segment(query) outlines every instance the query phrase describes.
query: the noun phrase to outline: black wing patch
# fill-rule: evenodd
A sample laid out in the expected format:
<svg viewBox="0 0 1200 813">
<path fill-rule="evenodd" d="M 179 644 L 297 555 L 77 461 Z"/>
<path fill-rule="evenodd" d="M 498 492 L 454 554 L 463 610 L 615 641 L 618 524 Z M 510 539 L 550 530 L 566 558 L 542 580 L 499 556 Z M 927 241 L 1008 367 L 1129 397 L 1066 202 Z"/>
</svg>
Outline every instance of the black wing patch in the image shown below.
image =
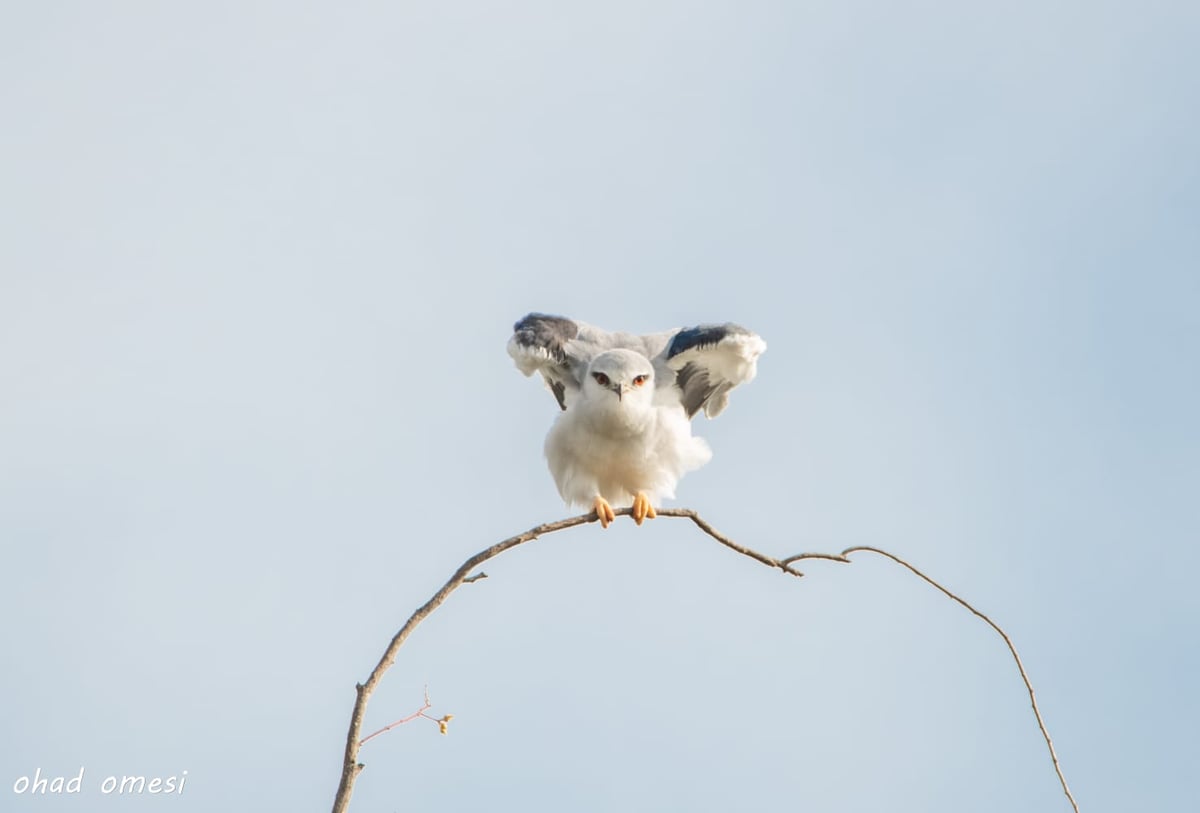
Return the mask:
<svg viewBox="0 0 1200 813">
<path fill-rule="evenodd" d="M 666 354 L 668 360 L 687 350 L 714 346 L 730 335 L 741 333 L 750 334 L 748 330 L 737 325 L 730 324 L 720 325 L 702 325 L 679 331 L 672 339 Z"/>
</svg>

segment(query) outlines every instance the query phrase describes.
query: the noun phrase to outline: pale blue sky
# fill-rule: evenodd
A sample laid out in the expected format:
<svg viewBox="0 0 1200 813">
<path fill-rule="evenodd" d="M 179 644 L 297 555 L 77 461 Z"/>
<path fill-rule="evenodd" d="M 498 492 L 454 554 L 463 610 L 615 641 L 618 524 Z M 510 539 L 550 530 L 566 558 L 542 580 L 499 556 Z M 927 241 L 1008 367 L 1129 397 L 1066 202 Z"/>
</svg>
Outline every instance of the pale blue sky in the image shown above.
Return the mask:
<svg viewBox="0 0 1200 813">
<path fill-rule="evenodd" d="M 774 554 L 875 544 L 911 559 L 1004 624 L 1022 653 L 1072 787 L 1085 812 L 1194 809 L 1200 639 L 1197 590 L 1200 460 L 1199 10 L 1189 3 L 329 3 L 10 3 L 0 14 L 0 650 L 0 810 L 326 810 L 333 797 L 355 682 L 365 678 L 393 631 L 471 552 L 564 512 L 540 455 L 554 400 L 515 371 L 503 350 L 512 322 L 530 309 L 559 312 L 614 329 L 645 331 L 731 319 L 762 333 L 771 348 L 721 419 L 696 423 L 715 460 L 681 482 L 680 499 L 737 540 Z M 404 727 L 368 744 L 352 810 L 709 811 L 1068 811 L 1007 650 L 981 622 L 885 561 L 813 565 L 798 583 L 724 551 L 679 521 L 561 533 L 505 555 L 416 632 L 370 704 L 368 729 L 414 711 L 427 683 L 437 712 L 457 715 L 447 738 L 431 725 Z M 138 802 L 103 797 L 96 788 L 106 774 L 172 775 L 188 770 L 184 795 Z M 32 800 L 10 793 L 14 780 L 33 771 L 73 774 L 86 766 L 85 798 Z"/>
</svg>

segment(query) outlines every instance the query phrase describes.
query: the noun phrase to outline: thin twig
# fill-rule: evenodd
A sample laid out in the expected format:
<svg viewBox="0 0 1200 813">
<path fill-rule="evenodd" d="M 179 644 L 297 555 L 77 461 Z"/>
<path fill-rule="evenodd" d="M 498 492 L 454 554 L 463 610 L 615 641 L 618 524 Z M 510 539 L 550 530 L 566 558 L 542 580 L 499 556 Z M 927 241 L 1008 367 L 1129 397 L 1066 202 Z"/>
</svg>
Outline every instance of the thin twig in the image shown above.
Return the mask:
<svg viewBox="0 0 1200 813">
<path fill-rule="evenodd" d="M 835 561 L 848 564 L 851 561 L 844 555 L 821 553 L 801 553 L 786 558 L 781 561 L 785 564 L 790 564 L 797 561 L 815 559 Z"/>
<path fill-rule="evenodd" d="M 360 746 L 374 738 L 401 725 L 403 725 L 416 719 L 422 717 L 436 721 L 436 719 L 428 716 L 424 713 L 431 707 L 431 702 L 426 687 L 424 698 L 424 704 L 415 712 L 408 716 L 395 721 L 363 738 L 359 743 Z"/>
<path fill-rule="evenodd" d="M 333 807 L 333 813 L 344 813 L 348 808 L 356 778 L 364 766 L 358 762 L 362 726 L 367 702 L 388 668 L 392 665 L 399 650 L 414 629 L 446 600 L 452 592 L 464 583 L 474 569 L 484 562 L 512 548 L 546 534 L 566 529 L 597 520 L 596 514 L 592 513 L 543 524 L 493 545 L 466 560 L 433 596 L 413 613 L 391 640 L 379 662 L 364 683 L 356 684 L 356 696 L 345 746 L 342 772 Z M 628 514 L 630 509 L 622 509 L 619 513 Z"/>
<path fill-rule="evenodd" d="M 413 613 L 393 638 L 365 683 L 358 684 L 344 753 L 343 768 L 333 807 L 333 813 L 346 813 L 356 780 L 364 765 L 358 762 L 359 747 L 373 737 L 412 718 L 397 722 L 360 740 L 363 719 L 368 701 L 383 675 L 394 662 L 398 651 L 416 626 L 442 604 L 457 587 L 486 577 L 485 573 L 469 574 L 482 563 L 510 549 L 548 534 L 597 521 L 596 512 L 543 524 L 491 546 L 466 560 L 433 596 Z M 985 621 L 1003 638 L 1014 658 L 1028 691 L 1037 721 L 1048 747 L 1058 778 L 1074 810 L 1078 813 L 1078 807 L 1069 789 L 1034 697 L 1033 689 L 1015 648 L 1006 633 L 986 616 L 968 603 L 900 558 L 878 548 L 863 546 L 848 548 L 840 554 L 805 553 L 779 559 L 740 545 L 717 531 L 691 509 L 658 509 L 657 516 L 689 519 L 703 532 L 721 544 L 742 555 L 797 578 L 804 574 L 790 566 L 795 562 L 814 558 L 850 564 L 849 554 L 864 551 L 882 555 L 902 565 Z M 623 508 L 615 511 L 616 516 L 630 516 L 633 509 Z M 443 734 L 450 715 L 439 721 Z M 426 705 L 415 716 L 425 716 Z"/>
<path fill-rule="evenodd" d="M 761 553 L 733 541 L 719 532 L 699 516 L 693 509 L 659 509 L 656 514 L 660 517 L 671 517 L 688 518 L 700 529 L 718 542 L 740 554 L 744 555 L 772 568 L 776 568 L 795 577 L 800 577 L 804 574 L 792 568 L 788 560 L 781 560 Z M 622 509 L 616 512 L 618 516 L 625 515 L 629 509 Z"/>
<path fill-rule="evenodd" d="M 1062 771 L 1050 736 L 1039 709 L 1032 684 L 1014 645 L 1004 630 L 987 616 L 969 603 L 903 559 L 879 548 L 868 546 L 856 546 L 844 550 L 841 555 L 843 560 L 848 561 L 848 555 L 857 552 L 870 552 L 887 558 L 901 565 L 938 590 L 964 607 L 991 627 L 1005 642 L 1016 664 L 1029 696 L 1033 712 L 1048 749 L 1054 768 L 1063 790 L 1075 812 L 1079 813 L 1079 809 Z"/>
</svg>

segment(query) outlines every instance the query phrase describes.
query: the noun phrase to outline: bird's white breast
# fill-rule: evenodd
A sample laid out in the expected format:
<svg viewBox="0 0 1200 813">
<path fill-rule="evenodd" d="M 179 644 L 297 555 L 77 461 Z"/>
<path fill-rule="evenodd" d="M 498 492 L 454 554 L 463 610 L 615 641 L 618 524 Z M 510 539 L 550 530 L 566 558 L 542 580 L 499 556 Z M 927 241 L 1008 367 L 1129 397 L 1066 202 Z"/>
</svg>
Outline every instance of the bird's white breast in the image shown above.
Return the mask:
<svg viewBox="0 0 1200 813">
<path fill-rule="evenodd" d="M 690 424 L 680 407 L 641 405 L 636 409 L 602 403 L 598 406 L 585 403 L 560 415 L 547 437 L 545 449 L 548 463 L 561 495 L 569 502 L 588 506 L 597 494 L 617 506 L 630 504 L 637 491 L 645 492 L 654 503 L 664 497 L 673 497 L 676 484 L 684 472 L 702 466 L 712 455 L 703 439 L 691 437 Z"/>
</svg>

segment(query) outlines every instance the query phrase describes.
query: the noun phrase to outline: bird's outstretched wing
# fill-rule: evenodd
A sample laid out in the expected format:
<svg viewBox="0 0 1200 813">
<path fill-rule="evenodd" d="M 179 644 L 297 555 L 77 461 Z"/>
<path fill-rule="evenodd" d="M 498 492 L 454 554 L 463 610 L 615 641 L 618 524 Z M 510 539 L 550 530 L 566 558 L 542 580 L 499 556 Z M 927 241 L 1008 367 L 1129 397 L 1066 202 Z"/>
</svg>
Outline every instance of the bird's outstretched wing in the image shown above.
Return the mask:
<svg viewBox="0 0 1200 813">
<path fill-rule="evenodd" d="M 586 324 L 563 317 L 538 313 L 531 313 L 514 324 L 514 332 L 507 345 L 507 350 L 521 372 L 528 377 L 539 371 L 562 409 L 566 410 L 568 399 L 578 391 L 589 361 L 594 356 L 598 345 L 604 344 L 607 334 Z"/>
<path fill-rule="evenodd" d="M 735 324 L 718 325 L 705 325 L 681 329 L 672 336 L 662 354 L 667 366 L 676 372 L 675 382 L 681 393 L 680 399 L 690 419 L 702 408 L 708 418 L 714 418 L 727 407 L 730 389 L 755 378 L 757 358 L 766 348 L 766 344 L 758 335 Z"/>
</svg>

